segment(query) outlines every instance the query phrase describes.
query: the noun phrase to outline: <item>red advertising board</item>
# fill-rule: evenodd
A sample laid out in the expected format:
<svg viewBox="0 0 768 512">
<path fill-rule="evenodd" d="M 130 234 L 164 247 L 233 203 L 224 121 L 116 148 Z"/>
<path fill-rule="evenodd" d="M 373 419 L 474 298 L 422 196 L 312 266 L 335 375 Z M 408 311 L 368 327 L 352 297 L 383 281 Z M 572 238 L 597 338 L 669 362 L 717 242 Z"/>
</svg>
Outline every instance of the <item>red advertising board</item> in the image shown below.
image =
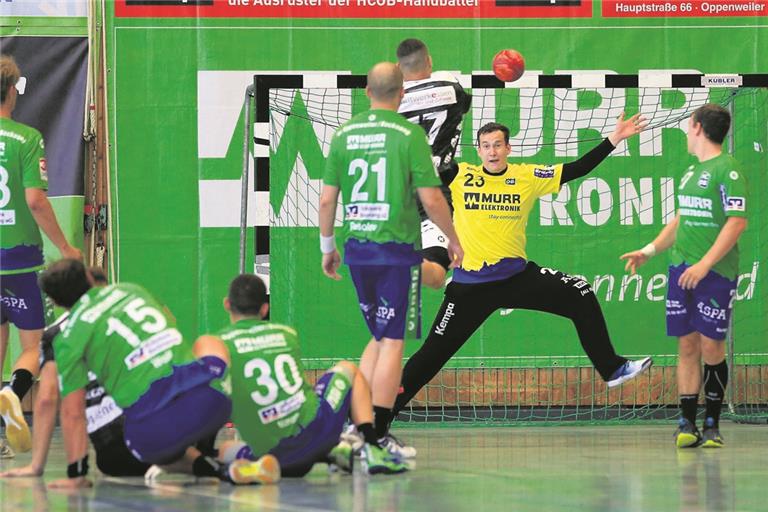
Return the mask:
<svg viewBox="0 0 768 512">
<path fill-rule="evenodd" d="M 729 17 L 746 16 L 751 17 L 768 15 L 768 0 L 712 0 L 708 1 L 702 0 L 602 0 L 602 17 L 616 18 L 661 17 Z"/>
<path fill-rule="evenodd" d="M 470 19 L 523 18 L 583 18 L 592 16 L 592 0 L 116 0 L 115 15 L 119 17 L 275 18 L 466 18 Z"/>
</svg>

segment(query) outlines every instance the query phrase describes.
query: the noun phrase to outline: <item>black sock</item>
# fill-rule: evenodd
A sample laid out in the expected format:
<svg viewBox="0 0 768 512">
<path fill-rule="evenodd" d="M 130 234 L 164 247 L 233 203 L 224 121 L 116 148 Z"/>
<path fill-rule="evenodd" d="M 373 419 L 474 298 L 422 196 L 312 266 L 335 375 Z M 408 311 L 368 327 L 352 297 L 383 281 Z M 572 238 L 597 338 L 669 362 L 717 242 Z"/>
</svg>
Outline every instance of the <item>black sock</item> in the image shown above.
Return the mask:
<svg viewBox="0 0 768 512">
<path fill-rule="evenodd" d="M 713 418 L 714 422 L 714 427 L 718 428 L 720 415 L 723 401 L 728 381 L 728 366 L 724 359 L 721 363 L 712 366 L 705 363 L 703 377 L 704 385 L 706 418 Z"/>
<path fill-rule="evenodd" d="M 219 452 L 214 447 L 217 433 L 207 438 L 199 440 L 195 445 L 195 446 L 201 453 L 203 455 L 215 458 Z"/>
<path fill-rule="evenodd" d="M 364 424 L 357 425 L 356 428 L 363 437 L 366 443 L 376 446 L 378 446 L 378 437 L 372 423 L 362 423 Z"/>
<path fill-rule="evenodd" d="M 200 477 L 216 477 L 221 478 L 221 472 L 223 465 L 213 458 L 205 455 L 199 455 L 193 462 L 193 475 Z"/>
<path fill-rule="evenodd" d="M 16 369 L 11 376 L 10 385 L 12 390 L 21 401 L 33 384 L 34 380 L 33 374 L 29 371 L 25 369 Z"/>
<path fill-rule="evenodd" d="M 381 438 L 387 433 L 389 424 L 390 424 L 392 416 L 392 409 L 389 408 L 376 406 L 373 406 L 374 412 L 374 421 L 377 438 Z"/>
<path fill-rule="evenodd" d="M 696 421 L 696 416 L 698 404 L 698 394 L 691 394 L 687 395 L 680 395 L 680 406 L 682 417 L 686 419 L 695 425 Z"/>
</svg>

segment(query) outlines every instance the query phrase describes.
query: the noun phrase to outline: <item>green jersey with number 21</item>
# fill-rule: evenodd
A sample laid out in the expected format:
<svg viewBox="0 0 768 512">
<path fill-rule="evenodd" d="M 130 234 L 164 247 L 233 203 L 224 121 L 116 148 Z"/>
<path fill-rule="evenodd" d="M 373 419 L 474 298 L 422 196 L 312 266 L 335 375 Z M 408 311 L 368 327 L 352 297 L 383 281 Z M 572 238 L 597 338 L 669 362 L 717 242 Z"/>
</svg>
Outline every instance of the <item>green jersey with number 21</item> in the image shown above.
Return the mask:
<svg viewBox="0 0 768 512">
<path fill-rule="evenodd" d="M 420 219 L 416 202 L 415 187 L 436 187 L 441 184 L 434 166 L 425 132 L 422 128 L 409 122 L 401 114 L 386 110 L 370 110 L 354 117 L 338 129 L 333 137 L 323 179 L 325 184 L 339 187 L 343 198 L 345 238 L 351 238 L 379 243 L 395 242 L 420 245 Z"/>
</svg>

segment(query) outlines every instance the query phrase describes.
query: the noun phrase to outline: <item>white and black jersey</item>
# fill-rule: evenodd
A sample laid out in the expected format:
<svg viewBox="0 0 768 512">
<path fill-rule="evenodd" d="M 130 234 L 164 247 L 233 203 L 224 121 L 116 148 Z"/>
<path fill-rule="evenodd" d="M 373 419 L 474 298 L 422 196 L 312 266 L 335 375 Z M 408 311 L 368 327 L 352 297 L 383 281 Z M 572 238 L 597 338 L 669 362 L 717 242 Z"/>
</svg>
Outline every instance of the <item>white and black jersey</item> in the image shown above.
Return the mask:
<svg viewBox="0 0 768 512">
<path fill-rule="evenodd" d="M 86 407 L 87 431 L 92 443 L 97 451 L 113 443 L 123 443 L 123 411 L 106 392 L 96 379 L 96 375 L 88 371 L 89 382 L 86 387 Z M 66 326 L 68 319 L 68 312 L 59 317 L 55 322 L 45 329 L 41 339 L 40 360 L 40 367 L 50 361 L 55 361 L 53 342 L 56 337 Z"/>
<path fill-rule="evenodd" d="M 405 93 L 398 111 L 410 121 L 421 126 L 427 134 L 436 168 L 441 172 L 452 162 L 459 142 L 463 116 L 469 109 L 472 97 L 466 92 L 453 75 L 447 72 L 436 72 L 426 79 L 404 82 Z M 450 205 L 450 191 L 443 185 L 443 192 Z M 420 203 L 419 208 L 422 220 L 427 218 Z"/>
</svg>

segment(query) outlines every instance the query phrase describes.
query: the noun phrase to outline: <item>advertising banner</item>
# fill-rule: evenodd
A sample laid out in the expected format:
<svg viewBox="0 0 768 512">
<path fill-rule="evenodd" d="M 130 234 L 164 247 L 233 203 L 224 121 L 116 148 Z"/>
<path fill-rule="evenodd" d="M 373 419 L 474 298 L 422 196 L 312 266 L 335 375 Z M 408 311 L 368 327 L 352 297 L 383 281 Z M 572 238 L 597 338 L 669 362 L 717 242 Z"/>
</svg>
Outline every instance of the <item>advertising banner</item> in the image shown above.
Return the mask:
<svg viewBox="0 0 768 512">
<path fill-rule="evenodd" d="M 402 19 L 457 18 L 492 19 L 497 18 L 567 18 L 592 17 L 592 0 L 118 0 L 115 12 L 117 17 L 215 17 L 238 18 L 398 18 Z"/>
<path fill-rule="evenodd" d="M 500 49 L 515 48 L 525 56 L 527 69 L 522 81 L 538 75 L 570 74 L 569 85 L 536 94 L 530 87 L 502 93 L 474 90 L 473 106 L 464 121 L 460 159 L 478 161 L 472 142 L 480 121 L 492 118 L 511 126 L 515 160 L 544 164 L 572 161 L 592 148 L 621 111 L 647 111 L 668 121 L 630 142 L 585 179 L 572 182 L 558 195 L 544 199 L 531 215 L 528 228 L 528 256 L 538 264 L 583 276 L 592 284 L 603 307 L 617 350 L 624 354 L 671 354 L 677 349 L 664 330 L 666 256 L 656 258 L 633 280 L 618 257 L 651 241 L 675 211 L 669 199 L 683 172 L 693 161 L 686 149 L 686 108 L 722 95 L 705 89 L 652 80 L 659 75 L 727 77 L 767 72 L 761 60 L 767 27 L 765 19 L 720 17 L 680 19 L 673 28 L 665 18 L 636 19 L 629 23 L 600 15 L 608 5 L 589 2 L 518 8 L 579 9 L 578 16 L 486 19 L 471 14 L 462 19 L 390 16 L 385 8 L 366 20 L 352 15 L 300 20 L 273 19 L 236 14 L 254 8 L 213 2 L 120 2 L 115 3 L 112 38 L 108 38 L 113 183 L 118 279 L 146 284 L 174 312 L 186 337 L 217 330 L 229 320 L 220 303 L 230 280 L 237 274 L 245 92 L 256 74 L 365 74 L 375 62 L 395 59 L 395 48 L 406 37 L 420 38 L 428 44 L 435 68 L 464 75 L 489 74 L 493 57 Z M 369 338 L 347 270 L 339 283 L 322 276 L 318 245 L 317 200 L 331 132 L 343 119 L 365 107 L 365 98 L 350 104 L 347 95 L 331 90 L 315 95 L 303 90 L 271 112 L 268 132 L 256 136 L 270 138 L 268 187 L 250 188 L 247 268 L 254 269 L 254 227 L 271 218 L 269 255 L 272 319 L 297 327 L 305 357 L 335 359 L 358 356 L 363 342 Z M 531 311 L 499 311 L 491 317 L 459 354 L 479 365 L 506 357 L 566 358 L 583 355 L 571 321 Z M 766 224 L 756 219 L 742 238 L 740 276 L 735 319 L 737 342 L 743 351 L 764 352 L 764 333 L 768 331 L 768 293 L 764 276 Z M 766 147 L 764 90 L 736 100 L 736 157 L 743 162 L 754 190 L 755 219 L 764 218 Z M 617 75 L 616 83 L 626 83 L 626 75 L 638 75 L 653 87 L 614 89 L 595 84 L 594 76 Z M 424 290 L 423 329 L 431 326 L 443 291 Z M 678 49 L 709 48 L 718 40 L 717 51 L 684 51 Z M 576 140 L 562 141 L 567 127 Z M 406 353 L 412 353 L 420 344 L 408 343 Z"/>
</svg>

